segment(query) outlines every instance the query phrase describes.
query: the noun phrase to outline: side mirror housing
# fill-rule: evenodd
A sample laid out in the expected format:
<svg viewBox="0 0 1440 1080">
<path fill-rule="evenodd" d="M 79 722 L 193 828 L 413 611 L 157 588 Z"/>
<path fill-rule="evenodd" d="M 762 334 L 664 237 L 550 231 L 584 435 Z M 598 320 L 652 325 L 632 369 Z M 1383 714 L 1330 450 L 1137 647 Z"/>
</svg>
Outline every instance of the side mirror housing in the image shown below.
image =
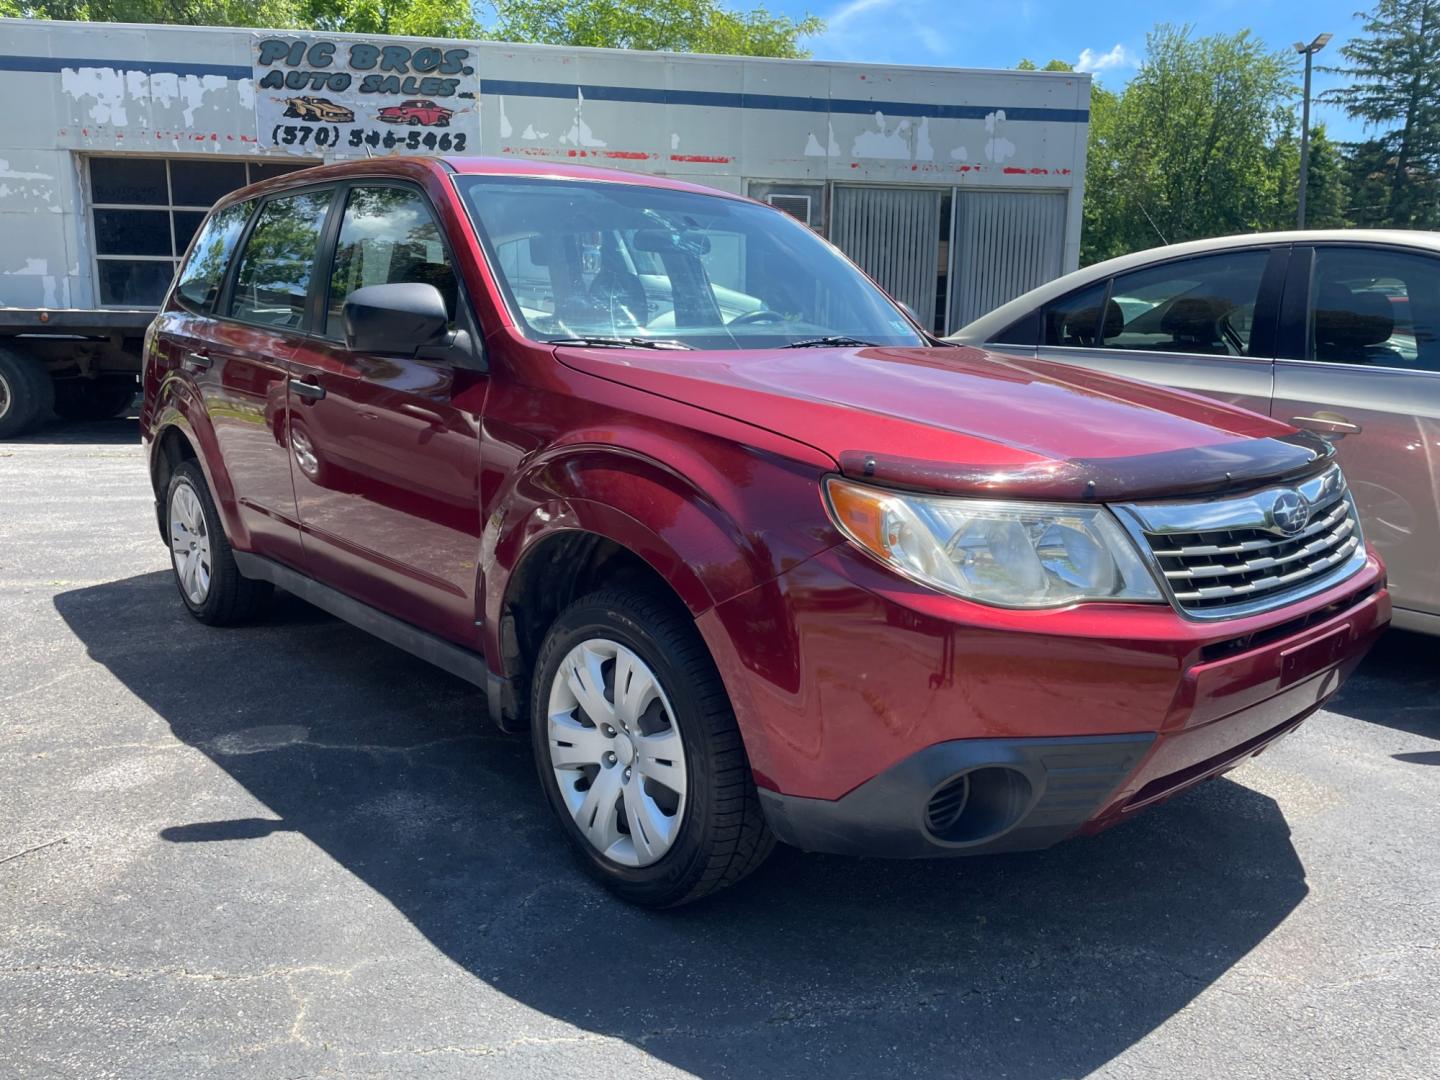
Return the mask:
<svg viewBox="0 0 1440 1080">
<path fill-rule="evenodd" d="M 414 356 L 419 348 L 443 343 L 448 334 L 449 321 L 443 297 L 434 285 L 423 283 L 388 283 L 362 287 L 351 292 L 344 301 L 343 312 L 346 345 L 351 351 L 384 355 Z"/>
</svg>

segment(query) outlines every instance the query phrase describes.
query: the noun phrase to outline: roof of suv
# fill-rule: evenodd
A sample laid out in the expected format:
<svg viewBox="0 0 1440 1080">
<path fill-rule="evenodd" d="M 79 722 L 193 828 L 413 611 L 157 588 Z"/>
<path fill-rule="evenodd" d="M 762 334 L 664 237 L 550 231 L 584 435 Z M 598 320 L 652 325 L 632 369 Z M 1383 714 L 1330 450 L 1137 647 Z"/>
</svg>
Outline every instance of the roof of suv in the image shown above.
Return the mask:
<svg viewBox="0 0 1440 1080">
<path fill-rule="evenodd" d="M 674 178 L 630 172 L 606 166 L 582 164 L 572 162 L 536 161 L 510 157 L 463 157 L 447 156 L 440 159 L 458 174 L 499 175 L 545 178 L 565 178 L 621 182 L 650 187 L 691 191 L 742 198 L 732 193 Z M 619 152 L 609 152 L 603 149 L 581 149 L 568 152 L 576 157 L 588 155 L 592 158 L 603 160 Z"/>
<path fill-rule="evenodd" d="M 535 161 L 521 158 L 407 155 L 343 161 L 295 171 L 250 185 L 226 196 L 218 205 L 309 183 L 357 176 L 396 175 L 418 176 L 438 165 L 454 174 L 569 179 L 622 183 L 668 190 L 686 191 L 749 202 L 744 196 L 674 178 L 629 172 L 610 167 L 567 162 Z M 608 151 L 591 149 L 570 151 L 577 156 L 586 155 L 603 160 Z"/>
</svg>

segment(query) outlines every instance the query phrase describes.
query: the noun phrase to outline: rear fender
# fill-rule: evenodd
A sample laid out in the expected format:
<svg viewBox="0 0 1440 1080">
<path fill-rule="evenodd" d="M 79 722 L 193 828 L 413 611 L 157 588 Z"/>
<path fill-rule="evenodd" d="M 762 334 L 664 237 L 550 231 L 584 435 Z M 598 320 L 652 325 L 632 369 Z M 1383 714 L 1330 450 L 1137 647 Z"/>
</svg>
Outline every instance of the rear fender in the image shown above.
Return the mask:
<svg viewBox="0 0 1440 1080">
<path fill-rule="evenodd" d="M 233 486 L 223 463 L 212 422 L 200 396 L 191 382 L 175 373 L 169 373 L 156 394 L 150 445 L 150 469 L 153 478 L 165 432 L 172 427 L 179 430 L 192 447 L 220 514 L 227 538 L 234 547 L 246 551 L 250 546 L 248 533 L 239 514 Z M 157 498 L 164 498 L 164 492 L 157 492 Z"/>
</svg>

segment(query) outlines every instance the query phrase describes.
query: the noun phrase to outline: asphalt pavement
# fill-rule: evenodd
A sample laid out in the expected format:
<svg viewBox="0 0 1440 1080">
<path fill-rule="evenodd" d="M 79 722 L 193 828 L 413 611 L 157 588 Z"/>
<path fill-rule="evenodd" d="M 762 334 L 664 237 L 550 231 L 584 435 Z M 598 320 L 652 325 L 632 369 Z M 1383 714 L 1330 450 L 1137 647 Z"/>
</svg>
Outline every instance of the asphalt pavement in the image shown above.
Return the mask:
<svg viewBox="0 0 1440 1080">
<path fill-rule="evenodd" d="M 174 593 L 132 421 L 48 429 L 0 447 L 0 1078 L 635 1077 L 1437 1077 L 1440 1069 L 1440 641 L 1391 632 L 1330 708 L 1259 758 L 1113 831 L 1037 854 L 904 863 L 810 856 L 783 848 L 753 877 L 707 902 L 660 915 L 625 907 L 578 873 L 543 803 L 526 744 L 488 730 L 474 689 L 290 598 L 263 625 L 218 631 L 192 621 Z"/>
</svg>

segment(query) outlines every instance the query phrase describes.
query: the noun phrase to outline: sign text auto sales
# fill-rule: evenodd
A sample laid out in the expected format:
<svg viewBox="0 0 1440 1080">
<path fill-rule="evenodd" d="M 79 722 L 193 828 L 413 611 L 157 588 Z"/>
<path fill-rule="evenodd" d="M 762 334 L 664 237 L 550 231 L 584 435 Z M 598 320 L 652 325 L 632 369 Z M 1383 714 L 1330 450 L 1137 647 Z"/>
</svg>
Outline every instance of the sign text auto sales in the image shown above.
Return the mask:
<svg viewBox="0 0 1440 1080">
<path fill-rule="evenodd" d="M 260 142 L 305 155 L 357 156 L 375 151 L 427 153 L 465 150 L 467 140 L 478 139 L 477 78 L 471 49 L 463 47 L 336 41 L 324 38 L 257 35 L 252 38 L 257 125 Z"/>
</svg>

